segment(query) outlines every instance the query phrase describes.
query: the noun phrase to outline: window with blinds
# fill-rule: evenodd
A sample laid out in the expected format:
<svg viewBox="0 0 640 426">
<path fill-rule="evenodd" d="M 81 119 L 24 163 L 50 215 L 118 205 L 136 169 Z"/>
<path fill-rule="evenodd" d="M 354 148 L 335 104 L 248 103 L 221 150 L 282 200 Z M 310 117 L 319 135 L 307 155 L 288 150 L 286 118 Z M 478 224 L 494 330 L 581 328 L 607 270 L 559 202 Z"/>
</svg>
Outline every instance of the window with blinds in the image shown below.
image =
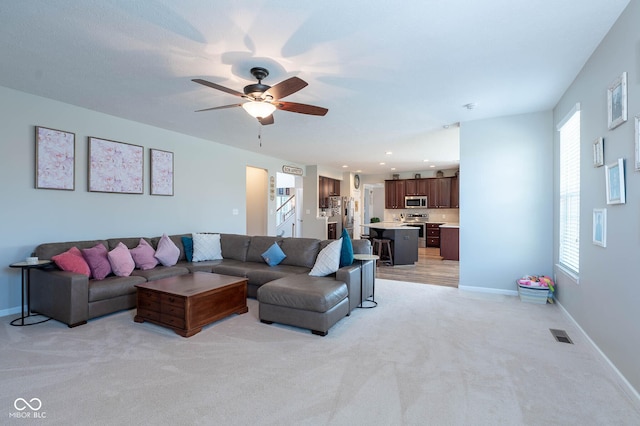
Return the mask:
<svg viewBox="0 0 640 426">
<path fill-rule="evenodd" d="M 578 103 L 562 122 L 557 126 L 560 133 L 559 208 L 559 264 L 570 272 L 579 275 L 579 240 L 580 218 L 580 107 Z"/>
</svg>

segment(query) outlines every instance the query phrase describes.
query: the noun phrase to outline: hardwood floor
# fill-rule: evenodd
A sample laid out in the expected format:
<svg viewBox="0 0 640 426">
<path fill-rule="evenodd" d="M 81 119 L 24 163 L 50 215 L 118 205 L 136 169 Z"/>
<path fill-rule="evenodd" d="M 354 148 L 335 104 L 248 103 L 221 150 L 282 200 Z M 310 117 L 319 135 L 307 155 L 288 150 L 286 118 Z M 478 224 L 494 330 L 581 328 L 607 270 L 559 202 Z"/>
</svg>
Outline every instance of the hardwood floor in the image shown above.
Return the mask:
<svg viewBox="0 0 640 426">
<path fill-rule="evenodd" d="M 382 265 L 378 266 L 376 273 L 376 278 L 388 279 L 411 282 L 448 286 L 457 288 L 459 281 L 459 261 L 443 260 L 439 253 L 439 248 L 419 248 L 419 260 L 413 265 L 389 266 Z"/>
</svg>

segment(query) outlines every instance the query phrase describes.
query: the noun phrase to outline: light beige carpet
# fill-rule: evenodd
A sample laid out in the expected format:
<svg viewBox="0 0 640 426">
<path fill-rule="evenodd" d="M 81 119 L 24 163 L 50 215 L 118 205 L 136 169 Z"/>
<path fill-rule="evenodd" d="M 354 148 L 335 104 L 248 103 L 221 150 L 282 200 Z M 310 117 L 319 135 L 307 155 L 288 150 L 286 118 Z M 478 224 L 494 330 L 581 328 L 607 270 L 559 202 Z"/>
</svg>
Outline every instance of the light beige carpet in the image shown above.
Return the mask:
<svg viewBox="0 0 640 426">
<path fill-rule="evenodd" d="M 37 412 L 47 418 L 33 420 L 33 424 L 72 424 L 335 425 L 640 425 L 640 402 L 622 386 L 616 375 L 556 305 L 536 305 L 519 302 L 519 298 L 466 293 L 453 288 L 378 280 L 376 288 L 377 309 L 358 309 L 338 323 L 326 337 L 315 336 L 303 329 L 258 323 L 258 301 L 249 299 L 249 313 L 223 320 L 186 339 L 161 326 L 133 323 L 134 310 L 107 316 L 73 329 L 54 321 L 28 327 L 9 327 L 9 317 L 2 318 L 0 329 L 0 424 L 30 424 L 29 419 L 15 419 L 15 400 L 38 398 L 43 405 Z M 576 344 L 557 343 L 548 328 L 565 329 Z M 32 413 L 28 407 L 20 413 Z"/>
</svg>

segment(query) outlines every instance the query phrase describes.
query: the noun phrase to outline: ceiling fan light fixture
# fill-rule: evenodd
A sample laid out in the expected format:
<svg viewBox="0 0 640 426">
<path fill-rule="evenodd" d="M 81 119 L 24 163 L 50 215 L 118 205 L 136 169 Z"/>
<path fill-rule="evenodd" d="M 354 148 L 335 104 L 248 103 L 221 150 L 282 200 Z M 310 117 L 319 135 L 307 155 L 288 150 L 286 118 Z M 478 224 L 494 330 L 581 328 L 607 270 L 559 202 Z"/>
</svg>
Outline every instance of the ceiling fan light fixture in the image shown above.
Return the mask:
<svg viewBox="0 0 640 426">
<path fill-rule="evenodd" d="M 248 101 L 250 102 L 243 103 L 242 106 L 248 114 L 255 118 L 264 118 L 270 116 L 276 109 L 275 105 L 267 102 L 253 101 Z"/>
</svg>

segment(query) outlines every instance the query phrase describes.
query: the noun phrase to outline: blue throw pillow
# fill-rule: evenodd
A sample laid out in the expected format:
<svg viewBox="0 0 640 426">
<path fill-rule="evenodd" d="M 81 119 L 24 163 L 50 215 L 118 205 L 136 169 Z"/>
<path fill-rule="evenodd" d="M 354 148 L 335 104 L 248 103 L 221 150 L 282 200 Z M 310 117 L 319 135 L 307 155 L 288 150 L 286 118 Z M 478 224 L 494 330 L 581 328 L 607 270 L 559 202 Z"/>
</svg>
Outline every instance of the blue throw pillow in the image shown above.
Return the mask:
<svg viewBox="0 0 640 426">
<path fill-rule="evenodd" d="M 186 260 L 189 262 L 192 262 L 193 254 L 193 241 L 192 237 L 183 237 L 185 236 L 181 237 L 185 253 Z"/>
<path fill-rule="evenodd" d="M 343 240 L 340 259 L 340 267 L 352 265 L 354 260 L 354 254 L 352 242 L 347 230 L 343 228 L 341 236 Z"/>
<path fill-rule="evenodd" d="M 262 253 L 262 257 L 265 261 L 270 267 L 278 265 L 280 262 L 286 258 L 286 254 L 285 254 L 277 243 L 274 243 L 268 250 Z"/>
</svg>

